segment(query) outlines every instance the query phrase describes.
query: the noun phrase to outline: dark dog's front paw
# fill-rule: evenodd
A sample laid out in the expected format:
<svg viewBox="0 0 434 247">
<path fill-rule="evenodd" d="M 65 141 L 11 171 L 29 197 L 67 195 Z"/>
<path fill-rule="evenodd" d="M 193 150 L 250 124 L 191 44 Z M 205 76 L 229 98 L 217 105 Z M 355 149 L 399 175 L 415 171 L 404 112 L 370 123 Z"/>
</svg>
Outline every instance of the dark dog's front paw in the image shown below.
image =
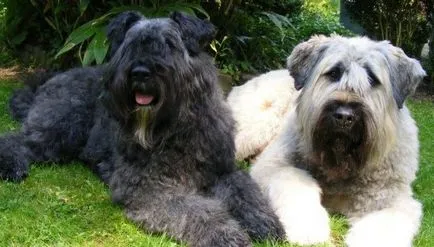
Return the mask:
<svg viewBox="0 0 434 247">
<path fill-rule="evenodd" d="M 206 247 L 210 246 L 215 247 L 248 247 L 252 246 L 251 241 L 247 233 L 241 229 L 238 223 L 234 220 L 229 220 L 224 223 L 220 222 L 212 222 L 210 221 L 203 225 L 204 229 L 201 239 L 197 239 L 197 243 L 193 243 L 192 246 L 199 247 Z"/>
<path fill-rule="evenodd" d="M 7 155 L 3 153 L 4 154 L 0 154 L 0 179 L 5 180 L 11 181 L 18 182 L 22 181 L 28 174 L 28 161 L 24 158 L 19 157 L 15 157 L 12 155 Z"/>
<path fill-rule="evenodd" d="M 22 180 L 28 176 L 28 170 L 27 166 L 15 166 L 11 167 L 5 166 L 5 164 L 4 163 L 0 163 L 0 179 L 9 181 L 18 182 L 22 181 Z"/>
<path fill-rule="evenodd" d="M 240 229 L 241 230 L 227 230 L 217 231 L 212 235 L 210 237 L 209 241 L 202 246 L 224 247 L 248 247 L 252 246 L 251 241 L 249 237 L 245 232 Z"/>
<path fill-rule="evenodd" d="M 269 238 L 277 240 L 283 240 L 285 237 L 285 232 L 283 226 L 275 215 L 271 213 L 269 214 L 259 212 L 255 215 L 251 215 L 252 217 L 248 219 L 244 218 L 243 220 L 243 227 L 245 228 L 252 239 L 263 240 Z"/>
<path fill-rule="evenodd" d="M 32 155 L 29 149 L 25 146 L 24 141 L 24 137 L 20 134 L 14 134 L 12 135 L 6 135 L 0 137 L 0 179 L 18 182 L 24 179 L 28 174 L 28 166 L 30 162 Z"/>
</svg>

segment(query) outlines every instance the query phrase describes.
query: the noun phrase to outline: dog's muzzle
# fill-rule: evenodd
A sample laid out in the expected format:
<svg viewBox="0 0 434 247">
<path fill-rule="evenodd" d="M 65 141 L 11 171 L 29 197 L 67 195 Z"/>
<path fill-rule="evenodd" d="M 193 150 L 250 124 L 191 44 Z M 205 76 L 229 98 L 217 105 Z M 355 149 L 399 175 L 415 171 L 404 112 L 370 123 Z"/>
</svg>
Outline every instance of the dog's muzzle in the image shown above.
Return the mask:
<svg viewBox="0 0 434 247">
<path fill-rule="evenodd" d="M 326 117 L 327 121 L 327 125 L 331 125 L 328 127 L 334 127 L 335 130 L 345 132 L 350 131 L 361 121 L 362 117 L 362 112 L 361 108 L 362 108 L 361 104 L 353 102 L 348 103 L 338 102 L 340 101 L 335 101 L 329 104 L 328 104 L 325 110 Z"/>
<path fill-rule="evenodd" d="M 151 77 L 151 72 L 146 66 L 142 65 L 138 65 L 131 68 L 130 75 L 129 75 L 132 82 L 132 88 L 135 101 L 138 106 L 148 106 L 156 104 L 158 96 L 157 90 L 155 89 L 155 85 L 153 85 Z"/>
</svg>

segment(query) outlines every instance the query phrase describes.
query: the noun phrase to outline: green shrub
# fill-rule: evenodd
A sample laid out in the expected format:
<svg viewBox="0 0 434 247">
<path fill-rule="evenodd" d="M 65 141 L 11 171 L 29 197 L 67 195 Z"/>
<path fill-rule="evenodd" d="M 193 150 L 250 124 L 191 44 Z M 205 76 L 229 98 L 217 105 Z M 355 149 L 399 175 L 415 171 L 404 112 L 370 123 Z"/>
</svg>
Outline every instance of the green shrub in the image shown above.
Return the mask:
<svg viewBox="0 0 434 247">
<path fill-rule="evenodd" d="M 432 3 L 428 0 L 411 1 L 407 0 L 350 0 L 345 0 L 344 5 L 351 17 L 361 25 L 366 31 L 369 36 L 381 40 L 389 40 L 395 45 L 403 48 L 407 54 L 417 57 L 419 57 L 422 48 L 429 36 L 428 27 L 428 13 L 432 8 Z"/>
<path fill-rule="evenodd" d="M 0 34 L 2 37 L 2 46 L 6 48 L 26 66 L 33 66 L 41 67 L 54 65 L 54 58 L 55 50 L 62 44 L 63 40 L 82 16 L 87 7 L 89 1 L 67 1 L 55 0 L 39 1 L 17 0 L 2 0 L 5 11 Z M 57 63 L 70 65 L 71 58 L 66 58 L 61 61 L 56 61 Z"/>
<path fill-rule="evenodd" d="M 166 16 L 171 12 L 176 10 L 186 12 L 194 15 L 196 11 L 207 16 L 207 14 L 197 2 L 198 1 L 180 1 L 176 2 L 168 1 L 165 5 L 161 2 L 157 0 L 149 1 L 153 4 L 149 6 L 130 5 L 114 7 L 100 16 L 91 20 L 77 28 L 69 35 L 61 49 L 56 53 L 56 58 L 66 53 L 71 50 L 76 50 L 83 65 L 89 65 L 93 63 L 100 64 L 105 60 L 109 44 L 107 42 L 107 38 L 105 32 L 105 28 L 111 18 L 120 13 L 126 11 L 136 11 L 141 12 L 144 16 L 151 17 Z M 85 49 L 81 49 L 84 45 Z M 79 47 L 78 52 L 77 47 Z"/>
<path fill-rule="evenodd" d="M 70 1 L 56 0 L 33 1 L 25 0 L 2 0 L 0 10 L 4 10 L 4 17 L 0 29 L 0 47 L 9 51 L 18 61 L 26 66 L 59 68 L 69 68 L 80 63 L 88 65 L 96 62 L 100 63 L 104 60 L 107 46 L 104 28 L 110 18 L 121 11 L 130 10 L 138 10 L 149 16 L 160 16 L 176 10 L 187 12 L 192 12 L 196 6 L 200 13 L 201 9 L 198 0 L 183 1 L 179 0 L 115 0 L 101 1 L 79 0 Z"/>
<path fill-rule="evenodd" d="M 230 0 L 213 1 L 185 0 L 116 0 L 100 1 L 90 4 L 89 0 L 64 1 L 58 0 L 34 1 L 22 0 L 4 0 L 0 9 L 4 9 L 0 32 L 1 41 L 0 48 L 8 48 L 9 52 L 27 66 L 59 68 L 68 68 L 81 63 L 86 65 L 104 62 L 108 46 L 104 32 L 104 28 L 110 18 L 121 11 L 130 10 L 137 10 L 148 16 L 163 16 L 176 9 L 209 18 L 217 27 L 218 33 L 209 50 L 214 56 L 217 64 L 225 73 L 232 75 L 237 80 L 241 72 L 258 73 L 284 66 L 286 58 L 296 44 L 307 39 L 313 34 L 348 33 L 339 23 L 337 7 L 325 0 L 257 0 L 236 1 Z M 1 57 L 0 62 L 12 59 Z"/>
<path fill-rule="evenodd" d="M 313 34 L 322 34 L 329 35 L 333 33 L 344 35 L 353 35 L 350 31 L 344 28 L 339 22 L 339 15 L 337 6 L 333 5 L 306 5 L 306 1 L 302 8 L 300 7 L 298 12 L 294 12 L 285 16 L 269 11 L 263 11 L 249 12 L 243 9 L 239 9 L 235 10 L 231 22 L 235 24 L 237 28 L 234 29 L 226 28 L 227 32 L 225 36 L 216 39 L 211 47 L 215 55 L 216 62 L 223 71 L 233 76 L 236 82 L 239 78 L 239 74 L 244 72 L 253 73 L 260 73 L 269 70 L 284 67 L 287 56 L 290 54 L 295 45 L 310 38 Z"/>
<path fill-rule="evenodd" d="M 240 72 L 260 72 L 268 69 L 280 67 L 287 52 L 287 43 L 292 40 L 292 37 L 287 37 L 290 23 L 286 17 L 270 12 L 260 12 L 252 14 L 242 11 L 238 12 L 234 21 L 240 27 L 234 33 L 230 33 L 223 37 L 221 41 L 215 40 L 212 46 L 215 56 L 217 64 L 222 68 L 224 72 L 234 75 L 237 80 Z"/>
<path fill-rule="evenodd" d="M 305 40 L 315 34 L 320 34 L 329 35 L 334 33 L 346 36 L 350 36 L 354 34 L 353 33 L 340 24 L 338 15 L 321 15 L 320 13 L 310 12 L 304 12 L 296 17 L 292 19 L 293 25 L 295 28 L 294 33 L 299 41 Z"/>
</svg>

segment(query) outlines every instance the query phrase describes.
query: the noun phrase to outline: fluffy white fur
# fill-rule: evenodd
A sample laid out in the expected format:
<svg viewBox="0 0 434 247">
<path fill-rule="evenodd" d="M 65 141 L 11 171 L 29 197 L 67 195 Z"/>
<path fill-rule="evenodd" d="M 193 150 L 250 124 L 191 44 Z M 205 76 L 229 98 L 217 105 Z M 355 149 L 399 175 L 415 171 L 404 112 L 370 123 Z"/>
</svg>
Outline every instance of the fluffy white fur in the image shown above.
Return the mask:
<svg viewBox="0 0 434 247">
<path fill-rule="evenodd" d="M 233 87 L 227 98 L 228 102 L 231 106 L 234 118 L 236 119 L 236 124 L 237 134 L 235 138 L 236 150 L 236 158 L 240 160 L 255 156 L 265 148 L 269 143 L 281 130 L 282 121 L 288 109 L 293 107 L 295 103 L 293 95 L 299 94 L 293 86 L 293 78 L 289 76 L 288 70 L 283 69 L 269 72 L 254 78 L 250 80 L 241 86 Z"/>
<path fill-rule="evenodd" d="M 243 158 L 255 154 L 271 141 L 252 166 L 251 173 L 271 202 L 285 228 L 288 241 L 302 244 L 312 244 L 330 241 L 330 231 L 328 213 L 340 213 L 346 215 L 349 219 L 351 227 L 345 239 L 346 244 L 351 247 L 399 246 L 406 247 L 411 246 L 413 237 L 417 234 L 422 216 L 422 205 L 413 198 L 411 186 L 418 168 L 419 145 L 417 128 L 407 108 L 402 103 L 404 98 L 413 92 L 425 74 L 418 62 L 409 58 L 398 48 L 391 45 L 387 42 L 375 42 L 365 38 L 356 37 L 352 38 L 316 36 L 296 47 L 288 60 L 288 67 L 295 79 L 295 86 L 302 89 L 300 95 L 289 89 L 282 95 L 283 89 L 294 80 L 282 71 L 271 72 L 254 79 L 243 86 L 237 88 L 229 102 L 234 110 L 234 115 L 239 127 L 237 137 L 237 158 Z M 324 185 L 318 181 L 306 170 L 299 166 L 297 155 L 301 156 L 303 161 L 308 160 L 312 155 L 313 130 L 323 107 L 329 100 L 356 101 L 362 103 L 366 111 L 371 113 L 366 121 L 368 131 L 366 135 L 371 145 L 366 154 L 367 162 L 350 182 L 343 185 L 339 183 Z M 285 102 L 287 109 L 269 119 L 265 118 L 254 121 L 252 116 L 267 116 L 259 101 L 254 104 L 250 102 L 273 96 L 275 100 L 267 98 L 267 101 Z M 342 63 L 346 69 L 339 82 L 331 82 L 325 77 L 326 72 L 337 63 Z M 381 82 L 379 86 L 371 87 L 365 67 L 370 67 Z M 279 81 L 287 85 L 269 83 L 273 81 Z M 268 75 L 281 76 L 280 80 Z"/>
</svg>

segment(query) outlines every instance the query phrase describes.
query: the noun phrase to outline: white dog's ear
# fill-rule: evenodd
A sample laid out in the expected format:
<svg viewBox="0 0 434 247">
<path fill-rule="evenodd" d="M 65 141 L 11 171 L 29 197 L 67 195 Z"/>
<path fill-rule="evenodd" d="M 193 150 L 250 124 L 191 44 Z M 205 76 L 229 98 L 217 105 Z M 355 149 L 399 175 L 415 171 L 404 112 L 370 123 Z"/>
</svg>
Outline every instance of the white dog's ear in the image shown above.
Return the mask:
<svg viewBox="0 0 434 247">
<path fill-rule="evenodd" d="M 287 60 L 287 67 L 291 75 L 294 79 L 294 85 L 297 90 L 301 89 L 305 84 L 307 79 L 311 73 L 317 62 L 321 59 L 322 55 L 327 48 L 324 44 L 330 38 L 321 35 L 311 37 L 308 41 L 299 44 L 295 47 L 290 55 Z"/>
<path fill-rule="evenodd" d="M 387 48 L 382 50 L 387 60 L 389 67 L 389 74 L 393 92 L 393 96 L 396 102 L 399 109 L 401 109 L 406 98 L 407 97 L 415 92 L 416 88 L 426 75 L 426 73 L 418 61 L 414 59 L 410 58 L 405 54 L 401 48 L 396 47 L 392 45 L 389 42 L 385 41 L 380 43 L 383 45 L 381 46 Z"/>
</svg>

